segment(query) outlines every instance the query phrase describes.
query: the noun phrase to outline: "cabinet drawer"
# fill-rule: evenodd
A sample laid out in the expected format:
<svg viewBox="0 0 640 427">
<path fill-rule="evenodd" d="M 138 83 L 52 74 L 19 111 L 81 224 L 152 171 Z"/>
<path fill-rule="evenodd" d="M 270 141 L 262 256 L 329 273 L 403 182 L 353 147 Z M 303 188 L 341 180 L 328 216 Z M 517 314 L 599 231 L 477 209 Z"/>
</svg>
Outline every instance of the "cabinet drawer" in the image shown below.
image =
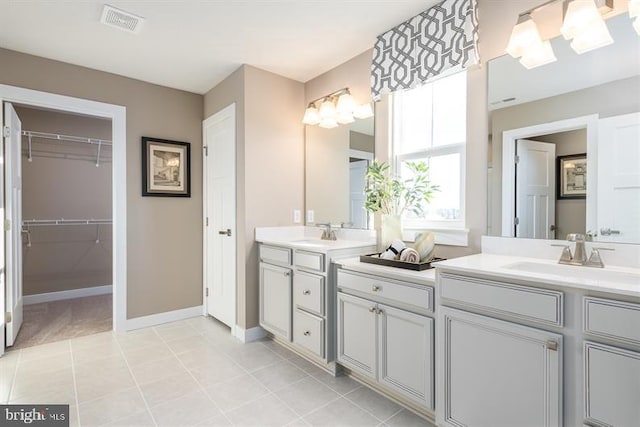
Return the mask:
<svg viewBox="0 0 640 427">
<path fill-rule="evenodd" d="M 584 313 L 584 332 L 594 335 L 606 338 L 623 341 L 631 344 L 640 345 L 640 304 L 630 303 L 605 299 L 589 297 L 584 297 L 583 301 Z"/>
<path fill-rule="evenodd" d="M 325 314 L 325 285 L 324 287 L 325 279 L 323 276 L 298 271 L 295 273 L 294 284 L 294 303 L 295 305 L 315 313 L 322 316 Z"/>
<path fill-rule="evenodd" d="M 324 358 L 324 320 L 316 316 L 304 312 L 296 308 L 293 318 L 294 327 L 293 342 L 305 348 L 320 357 Z"/>
<path fill-rule="evenodd" d="M 563 293 L 561 292 L 525 286 L 455 275 L 440 272 L 439 279 L 441 298 L 461 305 L 511 317 L 518 320 L 533 321 L 554 326 L 563 326 Z"/>
<path fill-rule="evenodd" d="M 264 245 L 260 245 L 260 260 L 266 262 L 272 262 L 287 265 L 291 265 L 292 263 L 291 249 L 273 246 Z"/>
<path fill-rule="evenodd" d="M 341 289 L 348 289 L 364 293 L 373 297 L 377 297 L 382 298 L 403 304 L 417 307 L 423 310 L 433 311 L 433 288 L 429 286 L 425 286 L 392 280 L 343 270 L 339 270 L 337 276 L 337 286 Z"/>
<path fill-rule="evenodd" d="M 315 271 L 321 272 L 325 272 L 325 267 L 324 254 L 296 250 L 295 255 L 295 266 Z"/>
</svg>

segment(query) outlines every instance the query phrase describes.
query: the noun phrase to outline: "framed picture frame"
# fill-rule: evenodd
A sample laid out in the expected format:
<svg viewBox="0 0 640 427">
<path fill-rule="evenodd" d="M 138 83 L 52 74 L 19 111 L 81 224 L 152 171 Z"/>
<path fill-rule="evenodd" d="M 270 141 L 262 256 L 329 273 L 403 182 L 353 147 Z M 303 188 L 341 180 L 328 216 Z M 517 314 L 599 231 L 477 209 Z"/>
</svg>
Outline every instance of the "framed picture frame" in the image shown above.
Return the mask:
<svg viewBox="0 0 640 427">
<path fill-rule="evenodd" d="M 557 157 L 557 199 L 585 199 L 587 188 L 587 157 L 585 152 L 580 154 L 566 155 Z"/>
<path fill-rule="evenodd" d="M 191 191 L 190 168 L 190 143 L 142 136 L 142 196 L 167 197 L 190 197 Z"/>
</svg>

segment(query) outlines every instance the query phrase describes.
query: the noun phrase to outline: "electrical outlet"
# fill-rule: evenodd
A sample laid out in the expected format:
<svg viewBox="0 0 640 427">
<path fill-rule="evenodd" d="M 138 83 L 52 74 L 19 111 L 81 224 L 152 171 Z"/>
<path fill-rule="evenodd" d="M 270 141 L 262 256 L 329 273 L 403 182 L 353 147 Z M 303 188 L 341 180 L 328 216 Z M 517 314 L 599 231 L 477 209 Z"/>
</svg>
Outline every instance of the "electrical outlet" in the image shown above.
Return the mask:
<svg viewBox="0 0 640 427">
<path fill-rule="evenodd" d="M 314 211 L 312 210 L 308 210 L 307 213 L 307 223 L 314 223 L 315 219 L 314 218 Z"/>
<path fill-rule="evenodd" d="M 299 209 L 295 209 L 294 211 L 293 209 L 293 221 L 295 224 L 299 224 L 301 221 L 301 212 Z"/>
</svg>

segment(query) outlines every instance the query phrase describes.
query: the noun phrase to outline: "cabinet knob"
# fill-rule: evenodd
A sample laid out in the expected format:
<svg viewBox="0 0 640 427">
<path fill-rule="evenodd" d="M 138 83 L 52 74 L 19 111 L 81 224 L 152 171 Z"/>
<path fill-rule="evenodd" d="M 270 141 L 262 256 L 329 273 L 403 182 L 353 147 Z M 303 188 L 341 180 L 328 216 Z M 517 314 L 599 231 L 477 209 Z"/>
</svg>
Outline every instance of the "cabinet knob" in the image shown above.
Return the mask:
<svg viewBox="0 0 640 427">
<path fill-rule="evenodd" d="M 369 308 L 369 312 L 374 313 L 376 311 L 376 307 L 374 306 L 373 306 Z"/>
<path fill-rule="evenodd" d="M 558 347 L 558 343 L 556 341 L 550 340 L 545 343 L 547 349 L 553 351 L 557 351 Z"/>
<path fill-rule="evenodd" d="M 374 292 L 378 292 L 380 289 L 380 287 L 376 285 L 373 285 L 372 289 Z"/>
<path fill-rule="evenodd" d="M 305 336 L 310 336 L 311 334 L 312 333 L 308 330 L 306 331 L 304 331 L 303 334 Z"/>
<path fill-rule="evenodd" d="M 381 309 L 379 308 L 376 310 L 377 314 L 382 314 L 385 312 Z"/>
<path fill-rule="evenodd" d="M 311 291 L 309 290 L 304 290 L 303 293 L 303 295 L 310 295 L 311 293 Z"/>
<path fill-rule="evenodd" d="M 284 272 L 284 276 L 287 277 L 291 276 L 290 275 L 290 273 L 291 272 L 288 271 Z"/>
</svg>

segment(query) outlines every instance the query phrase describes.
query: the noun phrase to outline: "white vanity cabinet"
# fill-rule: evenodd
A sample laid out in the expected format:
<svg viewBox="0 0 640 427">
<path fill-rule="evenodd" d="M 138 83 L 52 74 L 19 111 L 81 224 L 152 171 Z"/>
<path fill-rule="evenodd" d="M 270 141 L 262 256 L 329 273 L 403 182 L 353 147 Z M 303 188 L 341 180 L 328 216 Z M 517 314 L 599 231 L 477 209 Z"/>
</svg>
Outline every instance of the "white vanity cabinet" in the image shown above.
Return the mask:
<svg viewBox="0 0 640 427">
<path fill-rule="evenodd" d="M 586 424 L 594 426 L 635 426 L 640 424 L 640 304 L 620 301 L 606 298 L 583 297 L 583 328 L 588 340 L 584 342 L 583 360 L 584 366 L 584 418 Z"/>
<path fill-rule="evenodd" d="M 260 326 L 270 333 L 276 342 L 286 346 L 324 369 L 335 373 L 335 281 L 331 261 L 334 257 L 349 256 L 373 250 L 373 245 L 362 244 L 355 247 L 340 246 L 330 250 L 322 251 L 290 246 L 261 243 L 259 247 L 260 259 Z"/>
<path fill-rule="evenodd" d="M 373 275 L 339 269 L 337 275 L 338 296 L 337 331 L 337 359 L 340 364 L 369 379 L 371 383 L 379 385 L 383 392 L 390 391 L 425 409 L 433 410 L 434 376 L 434 320 L 427 315 L 433 312 L 433 288 L 426 285 L 395 280 Z"/>
<path fill-rule="evenodd" d="M 561 292 L 474 277 L 438 272 L 437 284 L 439 288 L 438 323 L 439 327 L 438 352 L 439 364 L 437 418 L 439 425 L 448 426 L 492 427 L 497 426 L 562 426 L 563 372 L 563 335 L 542 329 L 546 326 L 561 326 L 563 317 L 563 296 Z"/>
</svg>

